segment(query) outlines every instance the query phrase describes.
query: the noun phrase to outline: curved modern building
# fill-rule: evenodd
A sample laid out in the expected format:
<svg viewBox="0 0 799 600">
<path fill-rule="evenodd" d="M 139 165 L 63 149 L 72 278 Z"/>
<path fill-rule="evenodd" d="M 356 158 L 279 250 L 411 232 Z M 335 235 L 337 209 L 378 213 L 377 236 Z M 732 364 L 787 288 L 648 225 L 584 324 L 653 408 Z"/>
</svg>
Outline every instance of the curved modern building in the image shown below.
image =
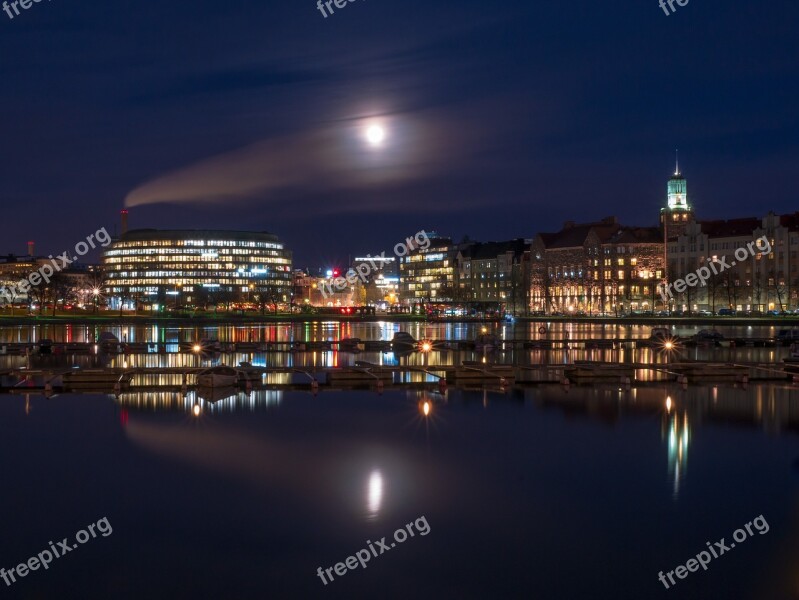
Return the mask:
<svg viewBox="0 0 799 600">
<path fill-rule="evenodd" d="M 171 230 L 140 229 L 125 232 L 104 251 L 102 260 L 106 279 L 105 290 L 117 307 L 120 302 L 169 303 L 175 305 L 199 304 L 208 302 L 246 300 L 253 301 L 286 302 L 290 300 L 292 281 L 292 256 L 275 235 L 263 232 L 224 231 L 216 230 Z"/>
</svg>

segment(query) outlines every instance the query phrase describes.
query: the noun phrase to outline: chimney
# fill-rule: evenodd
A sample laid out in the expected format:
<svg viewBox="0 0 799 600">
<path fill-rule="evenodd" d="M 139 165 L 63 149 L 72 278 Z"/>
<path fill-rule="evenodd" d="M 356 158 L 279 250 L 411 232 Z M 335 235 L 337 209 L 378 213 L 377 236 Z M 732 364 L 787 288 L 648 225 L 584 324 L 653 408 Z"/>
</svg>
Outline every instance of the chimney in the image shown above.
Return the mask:
<svg viewBox="0 0 799 600">
<path fill-rule="evenodd" d="M 124 208 L 121 212 L 121 236 L 123 236 L 127 233 L 128 227 L 128 210 Z"/>
<path fill-rule="evenodd" d="M 565 221 L 563 225 L 563 230 L 567 230 L 575 227 L 575 225 L 576 225 L 574 221 Z"/>
<path fill-rule="evenodd" d="M 27 246 L 28 251 L 27 249 L 28 256 L 34 257 L 35 246 L 35 242 L 33 241 L 28 241 Z"/>
</svg>

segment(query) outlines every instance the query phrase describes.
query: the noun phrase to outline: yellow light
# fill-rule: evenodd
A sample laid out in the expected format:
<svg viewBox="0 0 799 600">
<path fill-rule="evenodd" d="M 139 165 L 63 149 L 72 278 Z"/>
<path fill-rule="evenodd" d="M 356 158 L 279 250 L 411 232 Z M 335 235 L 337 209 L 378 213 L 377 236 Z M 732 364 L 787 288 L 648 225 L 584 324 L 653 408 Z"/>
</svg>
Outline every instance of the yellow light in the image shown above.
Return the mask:
<svg viewBox="0 0 799 600">
<path fill-rule="evenodd" d="M 421 348 L 422 352 L 430 352 L 432 348 L 432 344 L 428 341 L 424 341 L 422 344 Z"/>
<path fill-rule="evenodd" d="M 195 417 L 199 416 L 201 412 L 201 409 L 198 403 L 193 406 L 193 413 Z"/>
<path fill-rule="evenodd" d="M 193 351 L 196 352 L 200 352 L 202 348 L 200 344 L 195 344 L 193 347 Z"/>
<path fill-rule="evenodd" d="M 668 340 L 665 344 L 665 348 L 668 350 L 669 350 L 673 349 L 674 345 L 673 342 L 669 341 Z"/>
<path fill-rule="evenodd" d="M 483 334 L 487 333 L 487 327 L 482 327 L 481 331 L 482 331 Z"/>
<path fill-rule="evenodd" d="M 671 412 L 670 411 L 672 407 L 672 400 L 670 396 L 668 396 L 666 400 L 666 406 L 667 412 Z"/>
<path fill-rule="evenodd" d="M 429 401 L 425 401 L 423 404 L 423 412 L 424 416 L 429 416 L 429 415 L 431 411 L 431 406 Z"/>
</svg>

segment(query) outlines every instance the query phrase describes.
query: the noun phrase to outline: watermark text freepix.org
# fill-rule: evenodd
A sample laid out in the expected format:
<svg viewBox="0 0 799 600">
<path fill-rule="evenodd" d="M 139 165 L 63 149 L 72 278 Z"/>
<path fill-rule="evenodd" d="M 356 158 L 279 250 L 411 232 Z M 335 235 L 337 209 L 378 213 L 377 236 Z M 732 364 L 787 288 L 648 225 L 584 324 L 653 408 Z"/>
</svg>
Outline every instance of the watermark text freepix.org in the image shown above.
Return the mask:
<svg viewBox="0 0 799 600">
<path fill-rule="evenodd" d="M 78 242 L 74 249 L 74 253 L 70 258 L 68 250 L 54 258 L 52 254 L 48 256 L 51 264 L 45 263 L 36 271 L 32 273 L 26 278 L 13 285 L 0 287 L 0 306 L 5 306 L 24 294 L 32 287 L 37 286 L 44 281 L 48 285 L 53 275 L 71 264 L 89 252 L 89 250 L 97 247 L 95 241 L 99 243 L 101 247 L 107 247 L 113 240 L 104 227 L 87 237 L 85 241 Z"/>
<path fill-rule="evenodd" d="M 325 282 L 321 287 L 322 296 L 326 298 L 334 293 L 334 289 L 340 291 L 346 289 L 347 285 L 354 285 L 360 279 L 365 284 L 373 270 L 378 270 L 387 262 L 384 251 L 378 256 L 372 257 L 367 254 L 368 263 L 364 262 L 358 265 L 355 269 L 351 269 L 347 272 L 346 277 L 338 277 L 329 282 Z M 426 232 L 423 230 L 395 245 L 394 250 L 396 256 L 401 257 L 405 256 L 415 249 L 425 250 L 430 247 L 431 241 Z"/>
<path fill-rule="evenodd" d="M 707 566 L 713 558 L 719 557 L 736 546 L 736 542 L 740 543 L 746 541 L 749 536 L 754 536 L 752 525 L 762 536 L 771 529 L 762 514 L 745 525 L 745 529 L 737 529 L 733 534 L 734 543 L 725 544 L 725 537 L 713 544 L 706 542 L 708 550 L 703 550 L 697 554 L 695 558 L 689 559 L 685 565 L 679 565 L 673 570 L 667 572 L 665 577 L 663 571 L 659 572 L 658 578 L 668 590 L 670 586 L 666 579 L 671 582 L 671 585 L 676 585 L 674 578 L 675 573 L 678 579 L 685 579 L 689 572 L 697 572 L 700 566 L 707 571 Z"/>
<path fill-rule="evenodd" d="M 334 13 L 333 4 L 336 8 L 341 9 L 348 5 L 348 2 L 351 3 L 355 2 L 355 0 L 318 0 L 317 7 L 326 19 L 328 15 L 324 8 L 327 7 L 327 11 L 332 15 Z"/>
<path fill-rule="evenodd" d="M 385 537 L 373 543 L 367 539 L 367 547 L 356 552 L 354 556 L 350 556 L 343 562 L 338 563 L 334 566 L 326 569 L 318 568 L 317 574 L 326 586 L 329 582 L 325 577 L 325 573 L 330 581 L 334 581 L 333 570 L 338 577 L 345 575 L 348 569 L 353 570 L 360 566 L 367 569 L 366 563 L 373 557 L 377 557 L 395 547 L 397 543 L 403 543 L 409 536 L 414 537 L 414 526 L 421 536 L 426 536 L 431 530 L 425 516 L 421 516 L 413 522 L 409 523 L 403 528 L 397 529 L 394 533 L 394 541 L 387 545 Z M 379 554 L 375 547 L 379 548 Z"/>
<path fill-rule="evenodd" d="M 679 278 L 667 285 L 659 284 L 658 290 L 664 302 L 673 297 L 671 287 L 678 293 L 682 293 L 689 287 L 693 287 L 697 285 L 704 286 L 711 277 L 720 274 L 726 270 L 735 266 L 737 261 L 741 262 L 759 253 L 769 255 L 773 249 L 766 235 L 747 244 L 747 246 L 736 249 L 734 253 L 735 260 L 730 263 L 726 262 L 728 257 L 715 257 L 707 259 L 707 266 L 702 266 L 693 273 L 689 273 L 685 278 Z"/>
<path fill-rule="evenodd" d="M 79 530 L 74 537 L 78 543 L 70 545 L 68 537 L 54 545 L 52 541 L 48 542 L 50 548 L 42 551 L 33 557 L 11 569 L 0 568 L 0 575 L 8 587 L 16 582 L 16 577 L 24 578 L 32 571 L 38 570 L 42 566 L 46 571 L 54 558 L 61 558 L 66 554 L 78 548 L 78 544 L 84 544 L 93 538 L 97 537 L 96 529 L 103 537 L 107 537 L 114 532 L 106 516 L 95 523 L 91 524 L 84 530 Z"/>
<path fill-rule="evenodd" d="M 688 5 L 689 0 L 659 0 L 659 5 L 664 11 L 667 16 L 676 12 L 676 8 L 674 6 L 675 3 L 681 7 Z M 671 12 L 668 12 L 670 8 Z"/>
<path fill-rule="evenodd" d="M 26 10 L 32 7 L 33 3 L 38 3 L 43 0 L 14 0 L 10 2 L 6 0 L 2 4 L 2 8 L 6 13 L 10 19 L 13 19 L 15 15 L 19 17 L 20 12 L 17 7 L 18 5 Z M 12 8 L 15 14 L 12 14 L 11 10 Z"/>
</svg>

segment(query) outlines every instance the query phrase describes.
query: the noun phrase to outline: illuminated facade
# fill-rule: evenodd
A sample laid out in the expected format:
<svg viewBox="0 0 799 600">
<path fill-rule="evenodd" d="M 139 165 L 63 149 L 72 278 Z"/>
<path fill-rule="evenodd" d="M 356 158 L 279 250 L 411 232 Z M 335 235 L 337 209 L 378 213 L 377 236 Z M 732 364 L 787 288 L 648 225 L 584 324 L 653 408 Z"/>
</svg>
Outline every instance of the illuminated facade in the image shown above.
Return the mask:
<svg viewBox="0 0 799 600">
<path fill-rule="evenodd" d="M 530 279 L 530 248 L 532 240 L 519 239 L 501 242 L 475 243 L 461 250 L 457 256 L 458 276 L 458 300 L 470 303 L 490 304 L 514 314 L 525 314 L 529 305 Z"/>
<path fill-rule="evenodd" d="M 724 258 L 728 267 L 710 277 L 703 286 L 687 286 L 683 292 L 674 294 L 674 308 L 682 310 L 708 310 L 715 312 L 723 307 L 739 311 L 794 310 L 799 306 L 799 213 L 779 215 L 770 212 L 767 216 L 711 221 L 700 221 L 693 223 L 678 236 L 668 238 L 668 273 L 671 281 L 682 278 L 713 262 Z M 764 235 L 768 240 L 772 252 L 750 252 L 746 249 Z M 748 254 L 747 260 L 736 260 L 735 255 L 736 250 Z"/>
<path fill-rule="evenodd" d="M 687 189 L 687 181 L 680 172 L 678 165 L 675 172 L 670 178 L 667 185 L 667 207 L 661 209 L 660 222 L 661 226 L 664 230 L 665 237 L 670 238 L 681 235 L 694 220 L 694 213 L 688 202 Z"/>
<path fill-rule="evenodd" d="M 253 232 L 202 230 L 165 230 L 142 229 L 126 232 L 103 252 L 103 264 L 106 280 L 105 289 L 113 304 L 138 302 L 148 304 L 195 305 L 242 300 L 276 303 L 289 302 L 293 283 L 291 252 L 273 234 Z"/>
<path fill-rule="evenodd" d="M 400 286 L 402 301 L 406 304 L 414 304 L 426 302 L 448 302 L 454 300 L 456 285 L 456 258 L 459 247 L 453 244 L 450 238 L 431 239 L 428 249 L 417 248 L 413 250 L 406 256 L 400 258 Z"/>
<path fill-rule="evenodd" d="M 538 312 L 575 313 L 616 315 L 630 311 L 650 311 L 658 307 L 659 297 L 656 292 L 656 285 L 663 278 L 664 265 L 663 238 L 658 228 L 632 227 L 620 225 L 614 216 L 595 223 L 577 224 L 568 221 L 558 233 L 540 233 L 533 242 L 531 254 L 531 297 L 532 309 Z"/>
</svg>

